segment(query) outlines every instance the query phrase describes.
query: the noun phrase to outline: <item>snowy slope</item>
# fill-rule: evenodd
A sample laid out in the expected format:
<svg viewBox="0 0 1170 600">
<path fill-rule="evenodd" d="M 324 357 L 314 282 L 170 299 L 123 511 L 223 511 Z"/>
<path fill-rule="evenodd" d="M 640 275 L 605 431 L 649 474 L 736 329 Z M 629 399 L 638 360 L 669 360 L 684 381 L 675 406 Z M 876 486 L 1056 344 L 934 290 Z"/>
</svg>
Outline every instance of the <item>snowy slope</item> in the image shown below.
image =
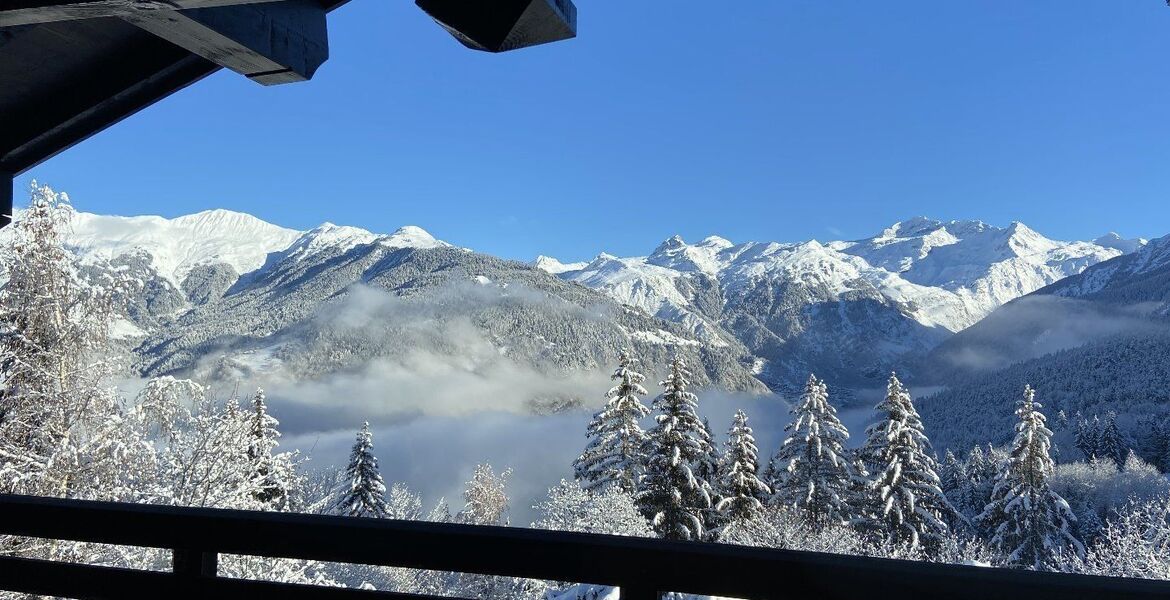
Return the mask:
<svg viewBox="0 0 1170 600">
<path fill-rule="evenodd" d="M 714 236 L 690 245 L 677 235 L 665 241 L 647 256 L 622 258 L 604 254 L 574 270 L 546 257 L 536 264 L 549 272 L 604 292 L 623 303 L 686 326 L 702 339 L 721 329 L 732 333 L 760 357 L 763 380 L 773 387 L 802 380 L 810 369 L 819 369 L 829 381 L 851 386 L 864 384 L 855 373 L 884 371 L 927 351 L 952 334 L 973 325 L 1000 305 L 1143 245 L 1141 240 L 1125 240 L 1115 234 L 1101 238 L 1102 243 L 1054 241 L 1017 222 L 1003 228 L 976 221 L 939 221 L 917 217 L 891 226 L 872 238 L 852 241 L 786 243 L 768 242 L 736 243 Z"/>
<path fill-rule="evenodd" d="M 135 351 L 134 366 L 144 374 L 175 372 L 197 373 L 206 381 L 288 373 L 308 378 L 367 368 L 376 363 L 392 372 L 412 372 L 422 364 L 479 377 L 494 371 L 539 387 L 529 399 L 535 404 L 566 401 L 549 391 L 560 378 L 588 379 L 597 373 L 602 380 L 623 349 L 635 350 L 650 369 L 665 365 L 678 347 L 696 367 L 696 380 L 732 390 L 766 391 L 750 370 L 754 361 L 744 346 L 725 333 L 710 344 L 695 338 L 686 328 L 623 308 L 603 293 L 567 283 L 533 267 L 480 254 L 443 242 L 417 226 L 405 226 L 387 235 L 327 222 L 306 232 L 279 227 L 246 214 L 217 210 L 171 219 L 153 216 L 123 217 L 75 213 L 64 243 L 78 257 L 83 275 L 114 269 L 140 283 L 140 290 L 126 299 L 124 318 L 116 323 L 114 336 Z"/>
<path fill-rule="evenodd" d="M 579 270 L 586 266 L 589 262 L 563 263 L 556 259 L 548 256 L 540 255 L 535 260 L 530 263 L 531 266 L 555 275 L 565 272 Z"/>
<path fill-rule="evenodd" d="M 108 259 L 140 249 L 150 255 L 152 265 L 159 274 L 177 285 L 198 265 L 221 262 L 230 265 L 238 274 L 260 269 L 269 254 L 286 248 L 302 233 L 271 224 L 247 214 L 224 210 L 211 210 L 173 219 L 151 216 L 124 217 L 77 213 L 67 243 L 80 257 Z"/>
</svg>

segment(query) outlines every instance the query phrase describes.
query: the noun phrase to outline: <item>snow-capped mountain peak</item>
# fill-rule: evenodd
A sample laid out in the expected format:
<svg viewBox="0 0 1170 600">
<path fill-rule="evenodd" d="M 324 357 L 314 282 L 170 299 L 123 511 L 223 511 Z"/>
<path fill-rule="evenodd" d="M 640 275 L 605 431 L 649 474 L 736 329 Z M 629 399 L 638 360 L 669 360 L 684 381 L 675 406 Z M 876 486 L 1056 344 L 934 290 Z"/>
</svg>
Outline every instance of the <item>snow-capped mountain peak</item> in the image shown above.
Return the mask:
<svg viewBox="0 0 1170 600">
<path fill-rule="evenodd" d="M 646 259 L 647 263 L 684 272 L 698 272 L 714 275 L 722 268 L 723 263 L 719 258 L 719 253 L 729 248 L 731 244 L 727 240 L 715 236 L 709 237 L 698 244 L 692 245 L 687 244 L 681 236 L 675 235 L 660 244 Z"/>
<path fill-rule="evenodd" d="M 238 274 L 254 270 L 264 265 L 267 255 L 284 249 L 299 236 L 300 232 L 271 224 L 247 214 L 221 209 L 216 209 L 170 219 L 154 216 L 118 217 L 79 212 L 75 213 L 67 243 L 83 260 L 106 259 L 136 251 L 148 254 L 153 267 L 163 277 L 177 284 L 196 266 L 217 262 L 229 264 Z"/>
<path fill-rule="evenodd" d="M 1108 248 L 1112 248 L 1128 254 L 1136 251 L 1150 242 L 1143 238 L 1124 238 L 1116 232 L 1110 232 L 1105 235 L 1093 240 L 1093 244 Z"/>
<path fill-rule="evenodd" d="M 1087 242 L 1053 241 L 1018 221 L 1001 228 L 979 221 L 944 221 L 917 216 L 889 226 L 872 238 L 852 241 L 748 242 L 739 244 L 714 236 L 692 245 L 678 236 L 670 237 L 645 257 L 616 258 L 605 254 L 579 269 L 561 271 L 559 276 L 605 292 L 626 305 L 638 306 L 650 314 L 686 325 L 702 339 L 701 331 L 723 326 L 757 353 L 769 366 L 762 367 L 762 376 L 769 385 L 807 377 L 807 369 L 840 370 L 843 363 L 863 364 L 874 372 L 886 371 L 891 356 L 926 351 L 946 337 L 977 322 L 1000 305 L 1123 253 L 1121 249 Z M 823 364 L 804 358 L 825 353 Z"/>
<path fill-rule="evenodd" d="M 357 246 L 371 243 L 380 237 L 364 229 L 348 226 L 341 226 L 326 222 L 311 230 L 304 233 L 282 253 L 287 257 L 302 258 L 326 250 L 343 253 Z"/>
<path fill-rule="evenodd" d="M 409 225 L 400 228 L 390 235 L 379 238 L 378 243 L 384 246 L 391 247 L 426 248 L 447 247 L 451 245 L 439 240 L 425 230 L 417 226 Z"/>
<path fill-rule="evenodd" d="M 540 255 L 530 263 L 534 267 L 554 275 L 558 275 L 562 273 L 581 270 L 586 267 L 589 263 L 585 262 L 563 263 L 555 258 L 543 255 Z"/>
</svg>

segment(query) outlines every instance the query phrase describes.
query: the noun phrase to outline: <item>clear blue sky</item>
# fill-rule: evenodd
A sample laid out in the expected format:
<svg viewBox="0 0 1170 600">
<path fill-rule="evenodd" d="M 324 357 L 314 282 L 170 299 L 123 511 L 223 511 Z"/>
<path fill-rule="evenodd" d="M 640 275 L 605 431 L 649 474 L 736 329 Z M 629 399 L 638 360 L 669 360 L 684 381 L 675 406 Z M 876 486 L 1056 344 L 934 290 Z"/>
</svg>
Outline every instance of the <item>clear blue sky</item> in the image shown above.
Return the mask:
<svg viewBox="0 0 1170 600">
<path fill-rule="evenodd" d="M 1170 8 L 1161 0 L 832 1 L 816 0 L 626 2 L 581 0 L 578 39 L 497 56 L 466 51 L 406 0 L 355 0 L 330 16 L 331 58 L 311 82 L 267 89 L 226 71 L 189 88 L 25 174 L 70 192 L 79 209 L 106 213 L 175 215 L 219 206 L 243 210 L 288 227 L 307 228 L 326 220 L 385 232 L 404 224 L 419 224 L 445 240 L 500 255 L 527 260 L 539 252 L 577 260 L 604 250 L 620 254 L 643 253 L 674 232 L 694 240 L 716 233 L 738 241 L 857 238 L 911 215 L 980 219 L 1001 225 L 1018 219 L 1055 238 L 1091 238 L 1110 230 L 1149 237 L 1170 233 Z"/>
</svg>

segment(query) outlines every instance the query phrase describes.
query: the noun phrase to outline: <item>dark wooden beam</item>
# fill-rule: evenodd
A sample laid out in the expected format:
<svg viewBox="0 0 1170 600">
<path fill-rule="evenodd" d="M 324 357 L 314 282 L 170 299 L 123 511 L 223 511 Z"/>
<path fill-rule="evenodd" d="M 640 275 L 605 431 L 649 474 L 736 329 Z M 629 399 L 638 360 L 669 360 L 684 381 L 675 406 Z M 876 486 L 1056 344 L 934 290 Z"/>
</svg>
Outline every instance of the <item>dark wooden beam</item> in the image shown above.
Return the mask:
<svg viewBox="0 0 1170 600">
<path fill-rule="evenodd" d="M 0 27 L 52 22 L 59 21 L 123 16 L 145 11 L 208 8 L 236 5 L 270 2 L 278 0 L 6 0 L 0 3 Z"/>
<path fill-rule="evenodd" d="M 894 560 L 714 544 L 456 524 L 98 502 L 0 495 L 0 534 L 157 548 L 197 548 L 199 553 L 234 554 L 412 568 L 620 586 L 622 599 L 651 600 L 668 591 L 757 600 L 813 598 L 851 600 L 875 595 L 903 600 L 1010 600 L 1165 600 L 1170 597 L 1170 582 Z M 73 585 L 67 573 L 49 571 L 44 563 L 0 556 L 0 589 L 11 582 Z M 83 597 L 127 599 L 118 587 L 103 587 L 98 567 L 70 565 L 92 575 L 87 588 L 75 588 Z M 298 598 L 280 594 L 231 595 L 212 587 L 203 598 Z M 46 586 L 32 591 L 56 595 L 59 589 Z M 173 598 L 172 589 L 161 589 L 155 598 Z M 320 594 L 353 592 L 327 587 Z M 28 574 L 33 567 L 47 569 L 34 577 Z M 215 577 L 213 586 L 235 582 Z M 188 561 L 193 575 L 196 561 Z M 127 571 L 113 570 L 121 578 Z"/>
<path fill-rule="evenodd" d="M 8 225 L 11 221 L 13 210 L 14 186 L 13 175 L 10 173 L 0 171 L 0 228 Z"/>
<path fill-rule="evenodd" d="M 495 0 L 490 2 L 482 0 L 416 0 L 416 4 L 461 43 L 472 49 L 496 53 L 569 39 L 576 37 L 577 9 L 571 0 Z"/>
<path fill-rule="evenodd" d="M 171 11 L 167 10 L 137 11 L 121 18 L 190 52 L 266 85 L 271 85 L 308 80 L 328 57 L 326 10 L 315 0 L 288 0 L 274 3 Z"/>
<path fill-rule="evenodd" d="M 0 80 L 15 86 L 19 93 L 16 103 L 0 111 L 0 170 L 18 174 L 47 159 L 132 114 L 217 70 L 217 65 L 118 19 L 51 23 L 23 28 L 0 49 L 10 54 L 17 52 L 16 65 L 31 65 L 9 71 L 0 68 Z M 47 40 L 62 39 L 82 44 L 90 33 L 114 36 L 120 42 L 59 74 L 52 70 L 72 53 L 43 59 L 43 64 L 30 62 Z M 21 72 L 33 79 L 21 81 Z"/>
</svg>

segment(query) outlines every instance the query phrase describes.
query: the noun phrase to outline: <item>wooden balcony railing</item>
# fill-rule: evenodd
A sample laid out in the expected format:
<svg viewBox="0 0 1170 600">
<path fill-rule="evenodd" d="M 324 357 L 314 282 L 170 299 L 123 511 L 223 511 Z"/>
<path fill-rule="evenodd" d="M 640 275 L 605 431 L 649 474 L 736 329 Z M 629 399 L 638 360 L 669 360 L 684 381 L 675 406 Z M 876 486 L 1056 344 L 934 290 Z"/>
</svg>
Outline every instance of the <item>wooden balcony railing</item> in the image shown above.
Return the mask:
<svg viewBox="0 0 1170 600">
<path fill-rule="evenodd" d="M 874 597 L 907 600 L 986 600 L 1016 598 L 1032 600 L 1092 600 L 1121 598 L 1170 600 L 1170 582 L 1084 576 L 844 556 L 758 548 L 508 528 L 260 512 L 124 504 L 0 495 L 0 534 L 165 549 L 174 555 L 172 572 L 153 572 L 0 556 L 0 590 L 73 598 L 146 599 L 186 598 L 307 600 L 423 597 L 382 592 L 240 580 L 216 576 L 219 553 L 391 566 L 619 586 L 622 599 L 649 600 L 669 591 L 760 600 L 783 598 L 848 599 Z"/>
</svg>

